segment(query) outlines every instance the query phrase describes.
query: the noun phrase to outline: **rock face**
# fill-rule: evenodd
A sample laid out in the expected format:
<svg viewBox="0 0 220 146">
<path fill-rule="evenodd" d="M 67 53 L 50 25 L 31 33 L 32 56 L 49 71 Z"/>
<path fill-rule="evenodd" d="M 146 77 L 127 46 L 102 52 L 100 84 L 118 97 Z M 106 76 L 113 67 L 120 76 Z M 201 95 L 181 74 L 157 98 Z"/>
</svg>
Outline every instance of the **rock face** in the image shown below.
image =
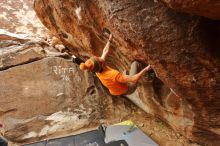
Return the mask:
<svg viewBox="0 0 220 146">
<path fill-rule="evenodd" d="M 43 32 L 44 34 L 46 30 L 45 28 L 42 24 L 37 17 L 35 12 L 33 9 L 33 1 L 27 0 L 1 0 L 0 5 L 0 28 L 15 33 L 25 33 L 31 35 L 41 35 L 41 37 Z"/>
<path fill-rule="evenodd" d="M 173 0 L 160 0 L 162 1 L 168 6 L 176 10 L 180 10 L 181 11 L 198 15 L 207 17 L 213 19 L 219 20 L 220 18 L 220 1 L 206 0 L 199 0 L 195 1 L 191 0 L 177 0 L 179 1 Z"/>
<path fill-rule="evenodd" d="M 2 79 L 0 83 L 1 88 L 0 89 L 0 121 L 4 123 L 6 132 L 5 137 L 14 142 L 18 142 L 22 143 L 31 142 L 44 138 L 68 134 L 83 128 L 88 128 L 96 123 L 100 123 L 100 120 L 107 119 L 106 117 L 110 115 L 117 116 L 112 111 L 117 104 L 113 104 L 112 98 L 108 94 L 104 93 L 102 87 L 97 80 L 92 74 L 81 72 L 76 64 L 62 58 L 54 57 L 48 57 L 44 50 L 56 51 L 53 47 L 49 46 L 46 42 L 34 42 L 27 39 L 15 38 L 16 35 L 12 36 L 1 34 L 0 37 L 1 42 L 0 43 L 0 78 Z M 126 108 L 125 104 L 120 103 L 119 108 L 124 111 L 116 119 L 124 116 L 130 113 L 130 109 Z M 125 103 L 123 99 L 120 99 L 121 102 Z"/>
<path fill-rule="evenodd" d="M 204 144 L 211 145 L 216 145 L 220 143 L 220 133 L 219 129 L 220 113 L 219 114 L 220 101 L 219 97 L 220 93 L 220 77 L 219 72 L 220 66 L 219 57 L 220 37 L 219 22 L 210 20 L 196 16 L 176 12 L 166 7 L 163 3 L 150 0 L 123 0 L 119 1 L 103 0 L 96 0 L 92 1 L 82 0 L 81 1 L 75 0 L 58 1 L 48 0 L 35 0 L 34 8 L 42 22 L 53 34 L 57 35 L 72 52 L 83 57 L 88 57 L 92 55 L 101 55 L 102 51 L 107 39 L 103 33 L 103 28 L 107 28 L 114 34 L 114 40 L 111 47 L 112 51 L 108 59 L 108 64 L 122 71 L 129 68 L 129 64 L 135 59 L 147 64 L 151 64 L 157 76 L 152 80 L 139 86 L 138 91 L 132 96 L 128 98 L 147 112 L 157 116 L 164 120 L 176 130 L 191 140 Z"/>
</svg>

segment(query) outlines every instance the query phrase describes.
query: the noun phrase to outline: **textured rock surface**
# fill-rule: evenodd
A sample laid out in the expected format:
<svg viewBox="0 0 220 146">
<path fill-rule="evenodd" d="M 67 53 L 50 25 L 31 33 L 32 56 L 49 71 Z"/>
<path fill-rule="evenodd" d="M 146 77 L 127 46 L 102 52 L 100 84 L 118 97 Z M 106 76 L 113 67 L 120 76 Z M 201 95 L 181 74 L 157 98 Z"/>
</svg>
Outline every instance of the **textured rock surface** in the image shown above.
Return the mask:
<svg viewBox="0 0 220 146">
<path fill-rule="evenodd" d="M 219 20 L 220 18 L 220 1 L 218 0 L 212 1 L 214 0 L 195 0 L 197 1 L 191 0 L 160 0 L 162 1 L 168 6 L 174 9 L 179 10 L 185 12 L 194 14 L 207 17 L 213 19 Z"/>
<path fill-rule="evenodd" d="M 46 30 L 45 28 L 42 24 L 37 18 L 36 14 L 33 9 L 33 0 L 1 0 L 0 3 L 0 29 L 4 29 L 11 32 L 16 33 L 24 33 L 34 35 L 41 35 L 41 37 L 43 32 L 44 34 Z"/>
<path fill-rule="evenodd" d="M 107 28 L 113 33 L 114 37 L 112 48 L 112 52 L 107 63 L 122 70 L 129 67 L 130 61 L 137 60 L 151 64 L 155 71 L 159 79 L 154 79 L 154 81 L 140 85 L 137 94 L 129 98 L 140 107 L 146 111 L 163 119 L 175 129 L 190 139 L 204 144 L 215 145 L 220 143 L 219 125 L 220 117 L 219 109 L 220 101 L 218 97 L 220 96 L 219 83 L 220 80 L 219 73 L 220 64 L 219 59 L 219 30 L 219 22 L 204 19 L 199 17 L 186 14 L 178 13 L 166 7 L 162 3 L 150 0 L 126 0 L 118 1 L 102 0 L 88 1 L 84 0 L 80 1 L 72 1 L 68 0 L 64 2 L 58 1 L 35 0 L 34 7 L 43 24 L 61 39 L 72 52 L 77 53 L 84 57 L 94 55 L 100 55 L 105 44 L 106 40 L 102 32 L 103 28 Z"/>
<path fill-rule="evenodd" d="M 48 55 L 46 50 L 55 51 L 55 48 L 51 47 L 45 41 L 41 41 L 36 38 L 32 41 L 22 35 L 12 34 L 9 36 L 1 33 L 0 38 L 0 77 L 5 79 L 1 81 L 0 108 L 0 121 L 4 123 L 6 132 L 5 137 L 14 142 L 9 142 L 9 146 L 19 146 L 24 143 L 32 142 L 44 139 L 49 139 L 57 137 L 61 137 L 84 132 L 85 131 L 91 130 L 100 124 L 114 124 L 128 119 L 134 121 L 142 130 L 156 141 L 162 146 L 174 146 L 178 145 L 197 146 L 199 145 L 189 142 L 186 138 L 176 133 L 168 126 L 160 120 L 147 114 L 129 102 L 126 98 L 109 96 L 102 87 L 93 75 L 80 72 L 77 66 L 62 58 L 46 57 Z"/>
<path fill-rule="evenodd" d="M 20 39 L 2 34 L 1 36 L 0 75 L 1 80 L 0 87 L 0 119 L 5 125 L 6 134 L 5 135 L 10 141 L 21 142 L 34 141 L 49 136 L 58 135 L 66 132 L 67 130 L 70 133 L 86 126 L 87 127 L 99 121 L 104 116 L 105 110 L 102 106 L 106 106 L 104 102 L 111 103 L 111 98 L 96 86 L 93 76 L 87 73 L 83 74 L 76 65 L 71 62 L 61 58 L 51 57 L 46 57 L 44 49 L 54 49 L 44 42 L 34 42 L 27 39 Z M 105 108 L 107 109 L 112 104 L 108 104 Z M 105 95 L 105 100 L 100 100 L 104 97 Z M 107 112 L 111 113 L 111 109 Z"/>
<path fill-rule="evenodd" d="M 20 66 L 18 66 L 5 70 L 0 73 L 1 78 L 6 79 L 1 82 L 1 112 L 3 112 L 2 118 L 6 124 L 6 134 L 12 141 L 20 141 L 35 137 L 36 138 L 68 130 L 76 130 L 84 126 L 89 124 L 89 118 L 96 118 L 99 114 L 95 114 L 99 108 L 97 96 L 94 86 L 88 82 L 88 76 L 87 78 L 78 71 L 78 67 L 69 62 L 66 62 L 62 59 L 56 58 L 47 58 Z M 93 114 L 94 117 L 90 116 Z"/>
</svg>

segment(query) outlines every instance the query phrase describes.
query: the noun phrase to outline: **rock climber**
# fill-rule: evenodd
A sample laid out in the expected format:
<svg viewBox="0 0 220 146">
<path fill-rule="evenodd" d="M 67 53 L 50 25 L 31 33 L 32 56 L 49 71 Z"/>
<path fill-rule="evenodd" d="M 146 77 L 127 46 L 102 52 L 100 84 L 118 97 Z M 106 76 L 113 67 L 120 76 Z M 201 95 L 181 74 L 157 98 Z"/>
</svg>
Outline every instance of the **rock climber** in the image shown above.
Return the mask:
<svg viewBox="0 0 220 146">
<path fill-rule="evenodd" d="M 70 58 L 69 54 L 65 52 L 64 53 L 56 52 L 52 52 L 48 50 L 44 50 L 47 56 L 58 57 L 62 57 L 66 59 L 70 59 L 75 63 L 79 65 L 81 70 L 87 70 L 95 73 L 105 87 L 108 88 L 109 92 L 113 95 L 129 95 L 133 93 L 136 89 L 138 80 L 147 72 L 151 70 L 151 66 L 149 65 L 143 69 L 141 71 L 141 66 L 142 66 L 139 62 L 135 61 L 131 64 L 131 69 L 130 67 L 129 75 L 121 73 L 117 70 L 114 69 L 110 67 L 105 64 L 106 58 L 109 52 L 110 48 L 110 44 L 112 40 L 112 34 L 110 34 L 109 37 L 108 41 L 106 45 L 103 50 L 101 57 L 94 56 L 89 59 L 84 63 L 84 61 L 74 55 Z"/>
<path fill-rule="evenodd" d="M 90 72 L 95 72 L 97 76 L 105 87 L 108 88 L 109 92 L 113 95 L 117 96 L 118 95 L 129 95 L 133 93 L 136 89 L 138 80 L 147 72 L 151 70 L 151 66 L 149 65 L 140 71 L 141 65 L 139 62 L 135 61 L 131 64 L 129 75 L 124 74 L 106 65 L 105 61 L 110 49 L 110 44 L 112 40 L 112 34 L 110 34 L 109 37 L 108 41 L 106 45 L 103 50 L 101 57 L 95 57 L 97 56 L 92 57 L 89 59 L 84 63 L 80 63 L 80 69 L 84 71 L 85 70 L 92 71 Z"/>
<path fill-rule="evenodd" d="M 4 135 L 4 127 L 2 123 L 0 123 L 0 146 L 8 146 L 8 144 L 7 140 L 3 137 Z"/>
</svg>

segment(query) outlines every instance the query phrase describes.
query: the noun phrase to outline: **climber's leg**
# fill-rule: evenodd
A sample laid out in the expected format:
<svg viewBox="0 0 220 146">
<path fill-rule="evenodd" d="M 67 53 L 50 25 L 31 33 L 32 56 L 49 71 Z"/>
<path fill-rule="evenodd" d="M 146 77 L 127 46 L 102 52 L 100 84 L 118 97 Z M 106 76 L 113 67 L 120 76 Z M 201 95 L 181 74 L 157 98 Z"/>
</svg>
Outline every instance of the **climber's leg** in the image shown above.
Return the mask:
<svg viewBox="0 0 220 146">
<path fill-rule="evenodd" d="M 129 73 L 130 76 L 137 74 L 141 69 L 141 64 L 139 62 L 135 61 L 131 64 L 131 67 Z M 136 89 L 137 88 L 137 84 L 135 83 L 128 83 L 128 91 L 124 94 L 127 95 L 132 94 Z"/>
<path fill-rule="evenodd" d="M 141 65 L 142 67 L 141 63 L 140 63 L 136 61 L 135 61 L 133 62 L 132 62 L 129 73 L 130 76 L 134 75 L 141 71 Z"/>
<path fill-rule="evenodd" d="M 133 93 L 136 89 L 137 88 L 137 84 L 133 83 L 128 83 L 128 90 L 125 94 L 125 95 L 129 95 Z"/>
</svg>

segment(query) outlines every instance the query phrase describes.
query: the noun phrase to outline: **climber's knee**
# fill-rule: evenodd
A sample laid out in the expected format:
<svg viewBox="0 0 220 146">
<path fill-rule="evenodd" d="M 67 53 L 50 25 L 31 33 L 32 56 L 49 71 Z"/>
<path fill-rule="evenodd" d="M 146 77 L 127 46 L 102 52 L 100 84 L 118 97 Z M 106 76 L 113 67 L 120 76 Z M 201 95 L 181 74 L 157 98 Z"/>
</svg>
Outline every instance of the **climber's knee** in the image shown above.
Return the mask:
<svg viewBox="0 0 220 146">
<path fill-rule="evenodd" d="M 138 68 L 139 64 L 141 64 L 137 61 L 133 61 L 131 65 L 131 68 Z"/>
<path fill-rule="evenodd" d="M 132 61 L 131 67 L 129 72 L 129 76 L 130 74 L 131 76 L 137 74 L 141 69 L 141 63 L 137 62 L 139 61 L 134 61 L 133 63 Z"/>
</svg>

